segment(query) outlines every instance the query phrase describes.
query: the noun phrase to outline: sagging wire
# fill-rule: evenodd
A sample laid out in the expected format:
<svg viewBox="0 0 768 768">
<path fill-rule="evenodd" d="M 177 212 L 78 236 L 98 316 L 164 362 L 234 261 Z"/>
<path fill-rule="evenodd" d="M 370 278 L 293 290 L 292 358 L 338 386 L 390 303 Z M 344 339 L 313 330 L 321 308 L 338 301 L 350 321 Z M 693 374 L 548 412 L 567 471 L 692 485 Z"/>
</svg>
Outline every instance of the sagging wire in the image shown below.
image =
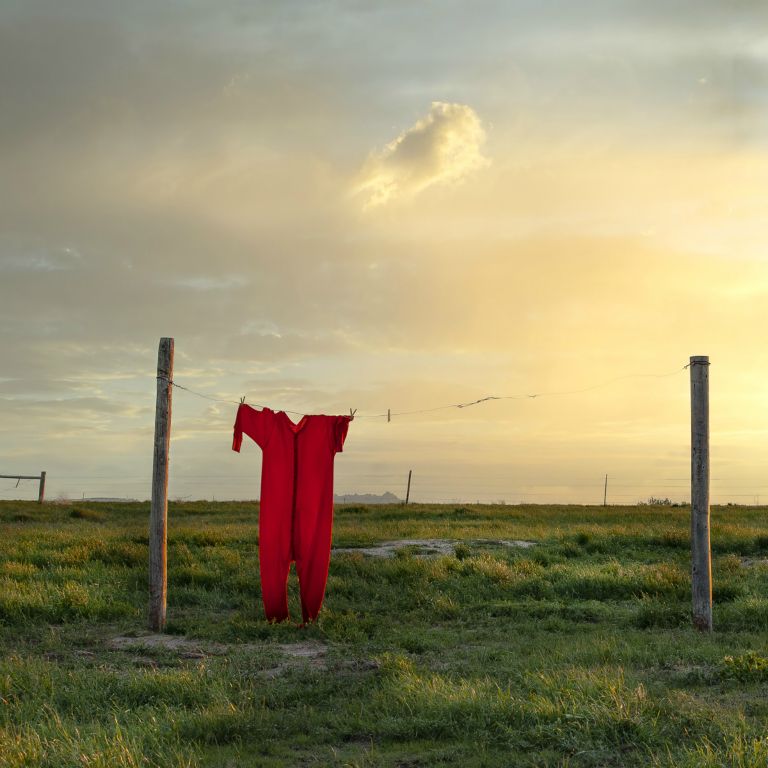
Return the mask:
<svg viewBox="0 0 768 768">
<path fill-rule="evenodd" d="M 389 423 L 393 416 L 404 416 L 428 413 L 451 409 L 462 409 L 481 404 L 494 400 L 523 400 L 579 394 L 603 388 L 618 381 L 635 378 L 664 378 L 677 375 L 690 367 L 690 363 L 669 373 L 657 374 L 642 373 L 619 376 L 588 387 L 578 389 L 558 391 L 545 391 L 527 394 L 500 396 L 491 395 L 467 402 L 443 405 L 430 408 L 400 411 L 393 411 L 388 408 L 386 412 L 371 414 L 356 414 L 356 409 L 350 409 L 350 414 L 354 419 L 367 418 L 386 418 Z M 212 402 L 240 405 L 245 403 L 246 397 L 242 397 L 238 400 L 217 397 L 196 391 L 177 383 L 168 377 L 167 372 L 159 373 L 157 378 L 167 381 L 171 386 Z M 250 403 L 248 404 L 258 408 L 268 408 L 299 416 L 306 415 L 302 412 L 285 409 L 277 409 L 262 404 Z"/>
</svg>

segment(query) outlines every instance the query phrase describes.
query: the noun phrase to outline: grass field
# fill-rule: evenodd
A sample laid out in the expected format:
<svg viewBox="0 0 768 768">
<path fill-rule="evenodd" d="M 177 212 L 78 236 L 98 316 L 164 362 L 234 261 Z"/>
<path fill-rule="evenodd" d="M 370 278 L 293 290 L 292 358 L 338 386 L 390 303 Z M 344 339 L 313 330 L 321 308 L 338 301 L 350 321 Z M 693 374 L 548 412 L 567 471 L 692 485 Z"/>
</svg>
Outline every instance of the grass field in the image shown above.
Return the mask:
<svg viewBox="0 0 768 768">
<path fill-rule="evenodd" d="M 394 539 L 440 538 L 458 540 L 454 553 L 426 558 L 407 548 L 386 559 L 353 553 L 334 554 L 321 620 L 311 627 L 266 624 L 260 604 L 255 503 L 172 503 L 169 514 L 168 640 L 145 636 L 148 504 L 39 505 L 0 501 L 0 766 L 13 766 L 575 766 L 767 766 L 768 760 L 768 516 L 766 508 L 713 508 L 715 633 L 701 636 L 689 627 L 689 510 L 664 507 L 478 506 L 340 507 L 335 514 L 334 547 L 359 547 Z M 290 584 L 292 616 L 300 616 L 294 576 Z M 537 541 L 528 549 L 505 546 L 499 540 Z"/>
</svg>

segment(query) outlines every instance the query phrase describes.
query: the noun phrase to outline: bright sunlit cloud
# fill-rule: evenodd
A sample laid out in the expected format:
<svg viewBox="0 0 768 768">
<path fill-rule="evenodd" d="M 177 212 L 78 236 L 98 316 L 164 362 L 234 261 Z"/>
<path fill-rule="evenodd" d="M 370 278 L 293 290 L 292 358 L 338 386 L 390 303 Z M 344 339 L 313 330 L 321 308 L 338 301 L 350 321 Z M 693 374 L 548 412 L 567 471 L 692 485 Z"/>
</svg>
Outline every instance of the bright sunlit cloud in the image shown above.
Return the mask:
<svg viewBox="0 0 768 768">
<path fill-rule="evenodd" d="M 428 114 L 398 136 L 381 150 L 370 155 L 361 173 L 362 179 L 356 191 L 366 198 L 366 208 L 382 205 L 395 199 L 413 197 L 433 185 L 460 181 L 489 162 L 480 152 L 487 136 L 476 112 L 467 105 L 434 101 Z"/>
</svg>

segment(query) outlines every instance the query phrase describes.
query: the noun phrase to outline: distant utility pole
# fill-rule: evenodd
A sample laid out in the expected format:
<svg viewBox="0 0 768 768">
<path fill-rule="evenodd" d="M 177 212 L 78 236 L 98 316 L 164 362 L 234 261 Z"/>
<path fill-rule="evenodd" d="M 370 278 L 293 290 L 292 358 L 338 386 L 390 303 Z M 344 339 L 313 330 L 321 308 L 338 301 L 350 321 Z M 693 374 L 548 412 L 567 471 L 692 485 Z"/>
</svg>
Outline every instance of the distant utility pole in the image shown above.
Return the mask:
<svg viewBox="0 0 768 768">
<path fill-rule="evenodd" d="M 607 506 L 607 490 L 608 480 L 608 476 L 606 473 L 605 477 L 604 494 L 604 500 L 603 507 Z"/>
<path fill-rule="evenodd" d="M 156 632 L 164 630 L 166 620 L 167 572 L 167 524 L 169 451 L 171 423 L 172 387 L 174 350 L 174 339 L 165 337 L 160 340 L 158 353 L 156 410 L 154 441 L 153 476 L 149 531 L 149 627 Z"/>
<path fill-rule="evenodd" d="M 405 502 L 405 505 L 407 505 L 409 501 L 412 474 L 412 470 L 409 470 L 408 480 L 407 485 L 407 490 Z"/>
<path fill-rule="evenodd" d="M 713 631 L 712 611 L 712 590 L 710 524 L 710 462 L 709 445 L 710 439 L 709 416 L 709 356 L 695 356 L 690 358 L 691 416 L 691 538 L 692 562 L 692 596 L 693 624 L 696 629 L 703 631 Z"/>
</svg>

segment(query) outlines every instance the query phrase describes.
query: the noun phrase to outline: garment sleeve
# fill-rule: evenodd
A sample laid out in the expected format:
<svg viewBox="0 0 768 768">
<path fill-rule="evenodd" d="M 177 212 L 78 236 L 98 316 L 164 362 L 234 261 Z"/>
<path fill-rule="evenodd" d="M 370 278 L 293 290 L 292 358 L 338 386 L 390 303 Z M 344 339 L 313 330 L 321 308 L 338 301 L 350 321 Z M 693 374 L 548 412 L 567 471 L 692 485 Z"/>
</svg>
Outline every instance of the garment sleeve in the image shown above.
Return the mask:
<svg viewBox="0 0 768 768">
<path fill-rule="evenodd" d="M 342 452 L 344 443 L 346 438 L 351 418 L 350 416 L 334 416 L 333 431 L 333 444 L 334 452 Z"/>
<path fill-rule="evenodd" d="M 243 434 L 249 435 L 263 450 L 265 448 L 272 430 L 273 421 L 272 420 L 273 412 L 267 408 L 257 410 L 246 404 L 239 404 L 234 427 L 232 450 L 239 452 L 242 444 Z"/>
</svg>

